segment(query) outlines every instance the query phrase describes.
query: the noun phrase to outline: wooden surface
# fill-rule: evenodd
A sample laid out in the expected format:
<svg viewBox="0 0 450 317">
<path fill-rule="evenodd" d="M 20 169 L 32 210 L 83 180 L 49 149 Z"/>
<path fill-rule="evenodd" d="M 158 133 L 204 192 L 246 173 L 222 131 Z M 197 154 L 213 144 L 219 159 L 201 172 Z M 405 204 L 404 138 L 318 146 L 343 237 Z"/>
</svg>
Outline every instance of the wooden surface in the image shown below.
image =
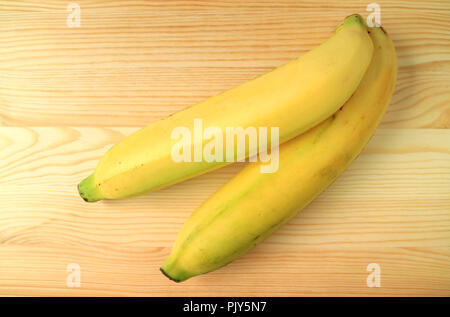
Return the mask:
<svg viewBox="0 0 450 317">
<path fill-rule="evenodd" d="M 399 58 L 399 76 L 395 94 L 383 122 L 363 153 L 333 185 L 292 221 L 244 257 L 218 271 L 176 285 L 158 272 L 183 222 L 200 203 L 242 168 L 242 162 L 154 193 L 127 200 L 86 204 L 77 195 L 76 184 L 91 172 L 99 158 L 113 143 L 141 126 L 263 73 L 314 47 L 326 39 L 345 16 L 357 12 L 367 17 L 366 2 L 362 1 L 226 1 L 76 1 L 81 7 L 81 28 L 67 28 L 67 1 L 41 1 L 0 1 L 0 295 L 146 295 L 150 296 L 215 295 L 231 296 L 372 295 L 450 295 L 450 5 L 448 1 L 380 1 L 382 23 L 394 40 Z M 381 288 L 369 288 L 366 283 L 368 263 L 378 263 L 381 269 Z M 81 267 L 81 286 L 73 288 L 66 286 L 67 266 L 75 262 Z"/>
</svg>

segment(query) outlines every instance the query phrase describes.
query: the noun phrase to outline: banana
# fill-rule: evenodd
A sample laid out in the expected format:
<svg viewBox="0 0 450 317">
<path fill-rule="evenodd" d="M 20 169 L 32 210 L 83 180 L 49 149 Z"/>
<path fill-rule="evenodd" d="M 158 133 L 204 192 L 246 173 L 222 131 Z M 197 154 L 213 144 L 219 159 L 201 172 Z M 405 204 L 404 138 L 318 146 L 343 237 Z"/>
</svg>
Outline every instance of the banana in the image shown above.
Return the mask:
<svg viewBox="0 0 450 317">
<path fill-rule="evenodd" d="M 382 28 L 370 28 L 369 33 L 374 45 L 374 54 L 370 65 L 361 83 L 352 97 L 331 117 L 305 133 L 282 145 L 279 150 L 280 164 L 277 173 L 261 174 L 259 168 L 260 163 L 250 163 L 239 173 L 202 204 L 187 220 L 178 235 L 170 255 L 161 267 L 161 271 L 168 277 L 177 282 L 218 269 L 246 253 L 298 213 L 335 180 L 356 157 L 361 151 L 375 130 L 386 110 L 394 90 L 397 73 L 397 62 L 395 49 L 391 40 Z"/>
<path fill-rule="evenodd" d="M 79 193 L 84 200 L 91 202 L 103 199 L 116 199 L 128 197 L 159 189 L 231 163 L 224 160 L 176 162 L 171 158 L 171 152 L 177 140 L 172 139 L 172 131 L 178 127 L 185 127 L 194 135 L 194 119 L 201 118 L 205 127 L 218 127 L 225 136 L 226 127 L 279 127 L 279 143 L 284 142 L 306 131 L 332 115 L 351 96 L 363 77 L 372 57 L 373 46 L 362 18 L 358 15 L 353 15 L 346 18 L 342 26 L 326 41 L 319 46 L 305 54 L 270 72 L 185 109 L 135 132 L 123 139 L 107 151 L 99 161 L 95 171 L 78 185 Z M 248 157 L 249 147 L 246 143 L 244 156 Z M 209 140 L 204 139 L 202 146 Z"/>
</svg>

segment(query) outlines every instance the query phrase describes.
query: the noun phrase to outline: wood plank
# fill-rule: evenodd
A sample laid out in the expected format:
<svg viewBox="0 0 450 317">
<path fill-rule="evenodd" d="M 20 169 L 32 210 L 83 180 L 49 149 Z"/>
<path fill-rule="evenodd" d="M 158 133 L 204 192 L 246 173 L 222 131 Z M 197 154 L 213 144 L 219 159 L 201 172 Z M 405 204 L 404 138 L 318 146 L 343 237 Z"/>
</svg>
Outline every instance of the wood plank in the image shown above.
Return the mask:
<svg viewBox="0 0 450 317">
<path fill-rule="evenodd" d="M 114 1 L 80 0 L 82 24 L 80 28 L 67 28 L 67 3 L 55 0 L 37 1 L 18 1 L 4 0 L 0 4 L 0 125 L 13 126 L 142 126 L 273 69 L 324 41 L 345 16 L 357 12 L 367 17 L 366 5 L 370 2 L 352 1 L 300 1 L 294 0 L 274 1 L 266 0 L 238 1 L 227 0 L 207 1 Z M 448 88 L 450 77 L 450 1 L 386 1 L 380 0 L 382 23 L 391 35 L 397 48 L 399 59 L 399 80 L 392 103 L 382 123 L 384 128 L 450 128 L 450 92 Z"/>
<path fill-rule="evenodd" d="M 157 192 L 131 199 L 87 204 L 77 195 L 76 184 L 92 170 L 106 149 L 136 128 L 52 127 L 25 128 L 15 127 L 0 127 L 0 295 L 137 295 L 164 296 L 177 295 L 256 296 L 287 295 L 424 295 L 449 296 L 450 280 L 450 129 L 379 129 L 364 151 L 343 175 L 325 192 L 293 220 L 244 257 L 220 270 L 179 284 L 173 283 L 160 274 L 159 267 L 168 254 L 179 228 L 192 211 L 206 198 L 242 168 L 243 163 L 238 163 Z M 73 289 L 66 286 L 66 266 L 75 262 L 81 266 L 81 287 Z M 368 263 L 378 263 L 381 268 L 381 288 L 369 288 L 366 284 Z"/>
</svg>

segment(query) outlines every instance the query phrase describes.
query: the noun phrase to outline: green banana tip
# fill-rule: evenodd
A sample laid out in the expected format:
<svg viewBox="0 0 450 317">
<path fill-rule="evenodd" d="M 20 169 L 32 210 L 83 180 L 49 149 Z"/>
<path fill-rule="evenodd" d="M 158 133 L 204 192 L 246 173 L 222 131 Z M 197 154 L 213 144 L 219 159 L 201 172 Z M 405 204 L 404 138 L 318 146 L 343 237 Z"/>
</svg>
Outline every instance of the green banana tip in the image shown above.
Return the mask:
<svg viewBox="0 0 450 317">
<path fill-rule="evenodd" d="M 344 20 L 335 30 L 336 33 L 344 27 L 344 25 L 349 25 L 356 24 L 361 26 L 367 29 L 367 26 L 364 20 L 361 15 L 357 14 L 353 14 L 348 16 L 347 16 Z"/>
<path fill-rule="evenodd" d="M 366 26 L 365 22 L 361 15 L 357 14 L 353 14 L 351 15 L 346 17 L 344 20 L 343 24 L 350 24 L 357 23 L 363 26 Z"/>
<path fill-rule="evenodd" d="M 98 190 L 95 186 L 93 178 L 93 174 L 92 174 L 86 178 L 79 183 L 77 187 L 78 189 L 79 194 L 82 199 L 87 202 L 95 202 L 101 200 L 101 198 L 100 194 Z"/>
<path fill-rule="evenodd" d="M 177 283 L 179 283 L 183 281 L 179 279 L 176 279 L 172 277 L 161 267 L 160 270 L 164 276 L 165 276 L 169 279 Z"/>
<path fill-rule="evenodd" d="M 80 196 L 84 201 L 89 202 L 88 198 L 87 198 L 82 190 L 81 188 L 80 190 L 80 186 L 81 184 L 82 183 L 78 184 L 77 188 Z"/>
</svg>

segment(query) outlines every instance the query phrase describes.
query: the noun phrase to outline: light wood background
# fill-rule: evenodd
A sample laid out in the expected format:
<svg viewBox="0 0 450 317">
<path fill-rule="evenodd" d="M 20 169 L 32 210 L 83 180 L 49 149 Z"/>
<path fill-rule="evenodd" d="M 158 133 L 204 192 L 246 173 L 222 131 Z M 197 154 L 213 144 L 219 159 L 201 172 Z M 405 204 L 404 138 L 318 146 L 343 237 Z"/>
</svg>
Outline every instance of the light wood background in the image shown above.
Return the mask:
<svg viewBox="0 0 450 317">
<path fill-rule="evenodd" d="M 357 13 L 367 16 L 368 1 L 180 1 L 75 1 L 81 6 L 81 28 L 67 28 L 67 1 L 2 1 L 0 5 L 0 295 L 78 295 L 212 296 L 401 295 L 450 296 L 450 5 L 449 1 L 376 1 L 381 7 L 381 22 L 394 40 L 399 58 L 399 76 L 395 95 L 382 124 L 362 154 L 332 186 L 292 221 L 244 257 L 218 271 L 176 285 L 158 272 L 183 222 L 200 203 L 243 167 L 237 164 L 135 199 L 87 204 L 77 194 L 76 184 L 92 171 L 101 155 L 115 142 L 136 129 L 196 102 L 268 71 L 321 43 L 348 14 Z M 366 283 L 368 263 L 378 263 L 381 268 L 381 288 L 368 288 Z M 81 266 L 81 288 L 71 288 L 66 285 L 67 267 L 72 262 Z"/>
</svg>

